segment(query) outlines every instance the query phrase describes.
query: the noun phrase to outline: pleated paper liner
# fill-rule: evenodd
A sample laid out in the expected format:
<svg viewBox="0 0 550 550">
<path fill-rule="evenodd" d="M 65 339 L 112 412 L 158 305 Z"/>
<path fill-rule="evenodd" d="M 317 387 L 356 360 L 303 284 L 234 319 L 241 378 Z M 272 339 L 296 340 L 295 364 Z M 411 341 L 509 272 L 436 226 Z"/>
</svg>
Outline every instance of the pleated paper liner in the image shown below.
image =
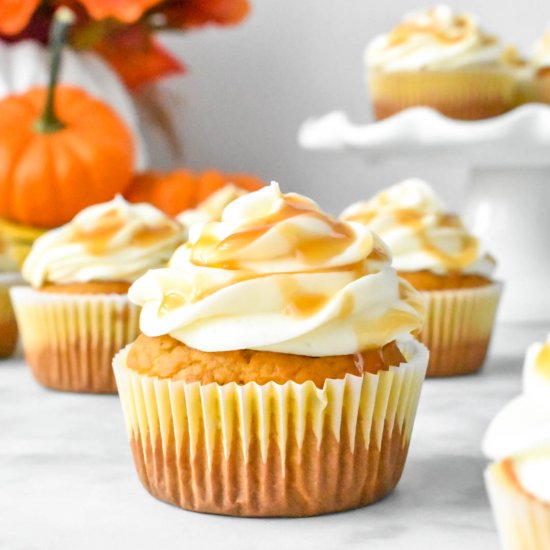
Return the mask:
<svg viewBox="0 0 550 550">
<path fill-rule="evenodd" d="M 497 116 L 511 110 L 517 102 L 517 83 L 511 72 L 497 69 L 493 70 L 421 71 L 408 71 L 392 72 L 370 71 L 367 78 L 367 83 L 372 101 L 376 120 L 380 120 L 411 107 L 422 106 L 431 107 L 451 118 L 462 120 L 477 120 Z"/>
<path fill-rule="evenodd" d="M 10 298 L 10 288 L 15 285 L 22 284 L 22 279 L 19 273 L 0 273 L 0 358 L 6 358 L 10 356 L 14 353 L 17 343 L 18 334 L 16 321 Z"/>
<path fill-rule="evenodd" d="M 130 303 L 126 295 L 102 294 L 73 295 L 42 292 L 30 288 L 13 287 L 11 294 L 21 336 L 25 357 L 36 380 L 41 384 L 52 389 L 76 392 L 105 393 L 116 393 L 117 389 L 112 370 L 112 359 L 115 354 L 139 335 L 139 308 Z"/>
<path fill-rule="evenodd" d="M 430 357 L 427 377 L 451 376 L 469 374 L 477 371 L 482 367 L 489 347 L 502 287 L 502 283 L 495 283 L 478 288 L 422 292 L 427 306 L 426 315 L 423 328 L 419 338 L 430 349 Z"/>
<path fill-rule="evenodd" d="M 506 550 L 545 550 L 550 548 L 550 504 L 542 502 L 518 487 L 507 468 L 507 460 L 489 465 L 485 472 L 485 480 L 502 546 Z"/>
<path fill-rule="evenodd" d="M 286 383 L 203 385 L 141 375 L 126 366 L 128 347 L 115 357 L 114 368 L 136 468 L 143 485 L 155 497 L 189 510 L 240 516 L 310 516 L 367 505 L 381 498 L 395 487 L 403 470 L 428 357 L 425 347 L 411 339 L 399 345 L 408 362 L 377 374 L 348 375 L 343 379 L 328 379 L 321 390 L 310 381 L 300 384 L 290 381 Z"/>
</svg>

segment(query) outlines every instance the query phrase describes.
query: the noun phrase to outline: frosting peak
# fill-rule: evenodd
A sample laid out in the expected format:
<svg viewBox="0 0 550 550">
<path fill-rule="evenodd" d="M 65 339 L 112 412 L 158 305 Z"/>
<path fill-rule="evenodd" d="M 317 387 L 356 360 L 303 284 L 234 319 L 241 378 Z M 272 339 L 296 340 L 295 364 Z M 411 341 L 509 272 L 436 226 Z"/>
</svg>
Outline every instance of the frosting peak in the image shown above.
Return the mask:
<svg viewBox="0 0 550 550">
<path fill-rule="evenodd" d="M 347 208 L 341 215 L 341 219 L 365 224 L 382 237 L 392 251 L 394 268 L 403 272 L 428 270 L 438 274 L 443 274 L 455 271 L 489 276 L 494 268 L 494 263 L 482 248 L 478 239 L 468 232 L 458 216 L 445 212 L 444 206 L 427 183 L 418 179 L 408 179 L 377 194 L 369 201 L 356 203 Z"/>
<path fill-rule="evenodd" d="M 390 264 L 390 255 L 382 241 L 363 225 L 335 220 L 321 211 L 313 201 L 297 194 L 282 194 L 277 184 L 238 198 L 225 208 L 220 222 L 192 225 L 188 242 L 176 251 L 167 269 L 150 271 L 130 288 L 130 299 L 143 307 L 141 322 L 142 331 L 149 336 L 168 334 L 190 346 L 205 351 L 225 351 L 235 349 L 251 349 L 316 356 L 352 354 L 365 349 L 381 346 L 420 328 L 423 314 L 421 299 L 409 285 L 399 279 Z"/>
<path fill-rule="evenodd" d="M 70 223 L 46 233 L 36 241 L 23 267 L 23 277 L 36 288 L 47 282 L 57 284 L 97 281 L 125 281 L 132 282 L 150 268 L 158 267 L 168 261 L 173 251 L 183 240 L 182 226 L 149 204 L 129 204 L 120 195 L 112 201 L 92 206 L 83 210 Z"/>
<path fill-rule="evenodd" d="M 505 457 L 546 447 L 550 448 L 550 334 L 545 343 L 536 343 L 530 346 L 527 352 L 523 369 L 523 393 L 512 400 L 498 413 L 491 423 L 484 438 L 483 446 L 484 454 L 493 459 L 501 459 Z"/>
<path fill-rule="evenodd" d="M 440 5 L 430 9 L 409 14 L 404 17 L 402 22 L 388 34 L 377 37 L 368 46 L 365 54 L 366 62 L 369 67 L 387 71 L 419 70 L 423 69 L 442 70 L 497 63 L 502 54 L 503 49 L 498 39 L 482 31 L 472 15 L 455 13 L 448 6 Z"/>
</svg>

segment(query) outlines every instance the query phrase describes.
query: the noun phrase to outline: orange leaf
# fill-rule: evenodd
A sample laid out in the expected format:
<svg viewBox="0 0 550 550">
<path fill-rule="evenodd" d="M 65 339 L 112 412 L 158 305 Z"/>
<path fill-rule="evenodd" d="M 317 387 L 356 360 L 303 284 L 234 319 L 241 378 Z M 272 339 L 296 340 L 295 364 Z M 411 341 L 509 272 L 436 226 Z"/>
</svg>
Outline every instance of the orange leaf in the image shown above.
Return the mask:
<svg viewBox="0 0 550 550">
<path fill-rule="evenodd" d="M 132 27 L 102 40 L 94 46 L 95 50 L 110 63 L 115 70 L 130 89 L 135 89 L 142 85 L 170 75 L 182 73 L 185 71 L 184 65 L 160 45 L 155 39 L 140 28 Z"/>
<path fill-rule="evenodd" d="M 143 13 L 153 6 L 159 3 L 160 0 L 80 0 L 80 3 L 85 6 L 91 17 L 98 20 L 110 17 L 117 19 L 122 22 L 127 23 L 135 23 L 143 14 Z"/>
<path fill-rule="evenodd" d="M 171 26 L 180 27 L 196 27 L 208 24 L 230 25 L 238 23 L 246 17 L 251 9 L 248 0 L 188 0 L 184 2 L 180 1 L 174 2 L 163 10 L 162 10 Z"/>
<path fill-rule="evenodd" d="M 40 1 L 41 0 L 0 0 L 0 34 L 10 35 L 14 35 L 22 31 L 29 21 Z"/>
</svg>

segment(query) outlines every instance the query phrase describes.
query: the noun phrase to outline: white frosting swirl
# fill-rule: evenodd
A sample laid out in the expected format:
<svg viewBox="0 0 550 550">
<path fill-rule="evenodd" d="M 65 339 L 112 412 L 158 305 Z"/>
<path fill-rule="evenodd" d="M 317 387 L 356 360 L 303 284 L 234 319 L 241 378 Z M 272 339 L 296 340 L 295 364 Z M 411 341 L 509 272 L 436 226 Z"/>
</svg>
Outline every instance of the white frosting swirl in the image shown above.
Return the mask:
<svg viewBox="0 0 550 550">
<path fill-rule="evenodd" d="M 425 11 L 416 12 L 406 15 L 401 24 L 388 34 L 379 36 L 372 40 L 365 52 L 365 63 L 369 68 L 387 72 L 425 70 L 451 70 L 467 67 L 499 64 L 503 49 L 502 45 L 496 37 L 488 35 L 479 28 L 475 19 L 471 15 L 454 13 L 448 6 L 440 5 Z"/>
<path fill-rule="evenodd" d="M 322 213 L 314 202 L 297 194 L 282 195 L 276 183 L 268 187 L 246 195 L 230 203 L 224 210 L 221 221 L 192 226 L 188 242 L 176 251 L 168 268 L 150 271 L 132 285 L 129 292 L 130 300 L 143 307 L 141 315 L 141 330 L 148 336 L 170 335 L 191 347 L 207 352 L 249 349 L 313 356 L 344 355 L 383 345 L 398 338 L 405 337 L 422 326 L 423 306 L 420 296 L 411 286 L 399 279 L 390 264 L 389 254 L 383 242 L 362 224 L 339 222 Z"/>
<path fill-rule="evenodd" d="M 428 270 L 437 274 L 455 272 L 484 275 L 488 277 L 494 269 L 494 262 L 481 246 L 479 240 L 469 233 L 457 216 L 445 213 L 444 207 L 431 188 L 426 182 L 418 179 L 407 179 L 375 195 L 370 201 L 357 203 L 347 208 L 341 215 L 342 220 L 361 222 L 365 224 L 382 238 L 390 248 L 393 258 L 393 266 L 400 272 Z"/>
<path fill-rule="evenodd" d="M 528 349 L 524 365 L 523 378 L 523 393 L 509 402 L 497 415 L 490 424 L 483 441 L 483 451 L 489 458 L 497 460 L 513 455 L 545 447 L 550 448 L 550 335 L 545 343 L 535 343 Z"/>
<path fill-rule="evenodd" d="M 247 191 L 235 185 L 230 183 L 220 189 L 212 194 L 195 208 L 186 210 L 182 212 L 176 217 L 177 221 L 184 226 L 187 235 L 190 227 L 194 224 L 220 220 L 224 209 L 232 201 L 247 193 Z"/>
<path fill-rule="evenodd" d="M 540 69 L 550 67 L 550 28 L 545 34 L 535 45 L 533 49 L 533 53 L 531 57 L 531 63 L 536 69 Z"/>
<path fill-rule="evenodd" d="M 24 278 L 34 287 L 39 287 L 46 283 L 63 284 L 99 281 L 119 281 L 132 282 L 149 269 L 164 265 L 178 245 L 183 242 L 183 229 L 179 224 L 154 207 L 148 204 L 130 204 L 119 196 L 111 201 L 86 208 L 67 224 L 44 234 L 35 242 L 22 270 Z"/>
</svg>

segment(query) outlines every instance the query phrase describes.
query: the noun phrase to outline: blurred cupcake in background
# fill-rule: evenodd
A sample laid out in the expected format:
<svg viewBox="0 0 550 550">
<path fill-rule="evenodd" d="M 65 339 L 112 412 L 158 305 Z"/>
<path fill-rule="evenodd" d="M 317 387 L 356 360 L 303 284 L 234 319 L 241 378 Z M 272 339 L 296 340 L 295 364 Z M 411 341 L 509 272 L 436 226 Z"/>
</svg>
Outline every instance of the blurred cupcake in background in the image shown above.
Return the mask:
<svg viewBox="0 0 550 550">
<path fill-rule="evenodd" d="M 540 102 L 550 104 L 550 28 L 543 37 L 536 43 L 531 60 L 535 72 L 534 79 L 534 83 L 536 100 Z"/>
<path fill-rule="evenodd" d="M 17 342 L 17 327 L 9 293 L 11 286 L 22 284 L 22 279 L 11 256 L 8 251 L 8 246 L 0 232 L 0 359 L 11 356 L 15 350 Z"/>
<path fill-rule="evenodd" d="M 537 101 L 537 97 L 535 82 L 535 70 L 530 60 L 520 54 L 519 50 L 514 46 L 508 46 L 504 51 L 502 57 L 503 62 L 514 76 L 515 82 L 515 97 L 514 106 L 517 106 L 532 102 Z"/>
<path fill-rule="evenodd" d="M 156 498 L 196 511 L 243 516 L 307 516 L 364 506 L 381 498 L 396 486 L 404 466 L 420 392 L 427 365 L 427 350 L 410 334 L 420 329 L 424 312 L 421 297 L 407 282 L 400 280 L 390 264 L 389 252 L 379 238 L 362 224 L 341 222 L 322 212 L 313 201 L 297 194 L 282 194 L 276 184 L 236 199 L 225 208 L 220 221 L 192 225 L 188 242 L 176 251 L 167 268 L 149 271 L 130 287 L 129 298 L 142 308 L 140 337 L 114 358 L 114 367 L 135 464 L 142 483 Z"/>
<path fill-rule="evenodd" d="M 550 338 L 550 334 L 546 342 L 533 344 L 528 350 L 523 370 L 523 393 L 511 401 L 501 410 L 490 424 L 483 442 L 484 454 L 494 461 L 486 468 L 485 479 L 503 548 L 507 550 L 537 550 L 550 548 Z"/>
<path fill-rule="evenodd" d="M 112 356 L 138 335 L 138 308 L 127 300 L 127 291 L 131 283 L 149 269 L 164 265 L 178 245 L 183 241 L 183 231 L 179 223 L 148 204 L 131 204 L 118 197 L 112 201 L 88 207 L 81 212 L 69 223 L 38 238 L 23 266 L 23 276 L 32 286 L 12 288 L 11 293 L 24 348 L 25 357 L 37 381 L 45 386 L 60 390 L 83 392 L 116 392 L 116 387 L 111 367 Z"/>
<path fill-rule="evenodd" d="M 433 8 L 407 15 L 399 25 L 390 32 L 371 41 L 367 47 L 364 59 L 367 71 L 367 80 L 376 119 L 383 119 L 409 107 L 420 106 L 431 107 L 451 118 L 465 120 L 475 120 L 498 116 L 515 106 L 515 80 L 513 72 L 503 58 L 504 47 L 498 37 L 485 33 L 471 15 L 454 13 L 448 6 L 440 5 Z"/>
<path fill-rule="evenodd" d="M 484 362 L 490 341 L 502 285 L 490 278 L 496 264 L 477 239 L 467 230 L 458 216 L 449 213 L 427 183 L 418 179 L 408 179 L 377 194 L 371 200 L 354 204 L 342 212 L 341 219 L 363 223 L 379 235 L 390 248 L 394 265 L 399 275 L 420 291 L 426 301 L 427 315 L 420 337 L 430 350 L 429 376 L 449 376 L 472 373 L 480 369 Z"/>
</svg>

